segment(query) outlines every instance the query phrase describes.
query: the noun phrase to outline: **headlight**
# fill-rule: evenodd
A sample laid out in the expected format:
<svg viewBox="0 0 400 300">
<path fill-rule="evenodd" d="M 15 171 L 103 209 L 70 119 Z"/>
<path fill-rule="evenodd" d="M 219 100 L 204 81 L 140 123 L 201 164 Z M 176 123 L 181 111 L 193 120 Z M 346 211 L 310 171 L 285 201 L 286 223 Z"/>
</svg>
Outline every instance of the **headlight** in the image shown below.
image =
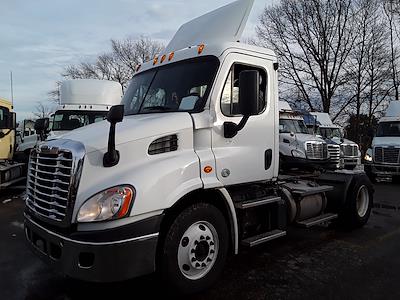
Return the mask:
<svg viewBox="0 0 400 300">
<path fill-rule="evenodd" d="M 367 153 L 364 158 L 365 161 L 372 162 L 373 160 L 372 156 Z"/>
<path fill-rule="evenodd" d="M 107 220 L 113 220 L 123 218 L 127 216 L 130 210 L 135 197 L 133 188 L 129 186 L 117 186 L 103 191 L 88 199 L 80 208 L 78 214 L 77 221 L 82 223 L 106 221 Z"/>
<path fill-rule="evenodd" d="M 306 157 L 304 153 L 302 151 L 295 149 L 293 150 L 292 151 L 292 156 L 298 158 L 304 158 Z"/>
</svg>

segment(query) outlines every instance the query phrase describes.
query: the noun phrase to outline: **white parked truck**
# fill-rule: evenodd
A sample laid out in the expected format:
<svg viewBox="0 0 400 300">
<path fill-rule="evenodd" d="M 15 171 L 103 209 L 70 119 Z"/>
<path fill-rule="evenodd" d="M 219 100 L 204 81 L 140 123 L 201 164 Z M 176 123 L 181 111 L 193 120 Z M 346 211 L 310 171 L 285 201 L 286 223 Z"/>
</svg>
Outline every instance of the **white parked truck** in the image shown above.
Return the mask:
<svg viewBox="0 0 400 300">
<path fill-rule="evenodd" d="M 368 150 L 364 158 L 364 166 L 367 173 L 372 180 L 375 180 L 377 176 L 392 176 L 394 181 L 399 181 L 400 177 L 400 101 L 392 101 L 386 111 L 385 116 L 379 120 L 378 128 L 375 136 L 372 142 L 372 148 Z"/>
<path fill-rule="evenodd" d="M 221 273 L 228 255 L 238 253 L 244 247 L 252 247 L 286 235 L 292 226 L 308 227 L 334 220 L 350 229 L 363 226 L 368 220 L 373 202 L 373 187 L 364 172 L 340 171 L 305 176 L 279 174 L 279 123 L 277 58 L 273 51 L 237 42 L 245 26 L 253 0 L 240 0 L 183 25 L 161 55 L 142 65 L 132 79 L 121 105 L 112 107 L 105 121 L 75 130 L 56 140 L 49 140 L 38 145 L 31 153 L 26 199 L 25 228 L 27 240 L 35 253 L 56 268 L 71 277 L 95 282 L 118 281 L 158 271 L 168 289 L 185 293 L 195 293 L 212 285 Z"/>
<path fill-rule="evenodd" d="M 330 164 L 329 147 L 332 145 L 328 145 L 324 140 L 309 133 L 301 113 L 294 112 L 288 102 L 284 101 L 279 101 L 279 143 L 280 165 L 283 169 L 287 169 L 295 167 L 312 168 L 325 167 Z"/>
<path fill-rule="evenodd" d="M 315 119 L 314 129 L 316 134 L 327 140 L 331 141 L 333 145 L 340 145 L 335 152 L 336 154 L 331 156 L 331 161 L 334 161 L 337 168 L 353 169 L 361 164 L 361 153 L 357 144 L 350 140 L 344 138 L 341 127 L 333 123 L 328 113 L 316 112 L 309 112 Z M 333 152 L 333 148 L 331 151 Z"/>
<path fill-rule="evenodd" d="M 83 79 L 63 81 L 60 85 L 60 104 L 55 112 L 51 117 L 49 128 L 46 128 L 45 136 L 50 139 L 58 137 L 74 129 L 82 127 L 96 122 L 105 120 L 107 113 L 112 106 L 120 103 L 122 96 L 122 86 L 117 82 L 105 80 Z M 22 143 L 18 145 L 16 155 L 21 159 L 27 161 L 31 150 L 37 143 L 39 136 L 30 134 L 28 135 L 21 135 Z"/>
</svg>

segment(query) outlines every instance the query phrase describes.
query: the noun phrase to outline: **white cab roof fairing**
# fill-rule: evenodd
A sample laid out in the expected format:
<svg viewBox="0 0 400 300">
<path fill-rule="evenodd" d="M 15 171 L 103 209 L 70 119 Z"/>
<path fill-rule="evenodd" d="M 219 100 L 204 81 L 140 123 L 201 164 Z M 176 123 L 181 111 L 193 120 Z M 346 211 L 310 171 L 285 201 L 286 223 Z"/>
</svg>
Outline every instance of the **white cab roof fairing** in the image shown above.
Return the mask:
<svg viewBox="0 0 400 300">
<path fill-rule="evenodd" d="M 279 101 L 279 111 L 282 112 L 291 112 L 293 111 L 290 105 L 287 101 Z"/>
<path fill-rule="evenodd" d="M 340 128 L 340 126 L 333 124 L 333 123 L 328 113 L 318 112 L 310 112 L 311 115 L 317 118 L 316 119 L 316 120 L 320 127 L 331 128 Z"/>
<path fill-rule="evenodd" d="M 248 19 L 249 15 L 254 3 L 254 0 L 239 0 L 194 19 L 181 26 L 172 39 L 164 51 L 169 52 L 201 44 L 212 44 L 216 42 L 222 43 L 225 42 L 235 42 L 240 40 Z"/>
<path fill-rule="evenodd" d="M 60 105 L 67 105 L 69 104 L 74 105 L 107 105 L 111 106 L 120 104 L 122 96 L 122 86 L 117 82 L 105 80 L 81 79 L 76 80 L 70 80 L 62 82 L 60 86 Z"/>
</svg>

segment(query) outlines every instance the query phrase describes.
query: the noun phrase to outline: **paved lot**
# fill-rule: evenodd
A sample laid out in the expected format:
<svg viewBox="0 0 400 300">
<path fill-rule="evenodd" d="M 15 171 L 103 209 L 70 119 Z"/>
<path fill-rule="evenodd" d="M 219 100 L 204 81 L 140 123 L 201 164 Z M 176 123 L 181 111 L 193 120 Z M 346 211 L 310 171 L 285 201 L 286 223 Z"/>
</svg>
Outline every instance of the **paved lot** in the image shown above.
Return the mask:
<svg viewBox="0 0 400 300">
<path fill-rule="evenodd" d="M 213 289 L 191 298 L 195 299 L 365 299 L 400 299 L 400 185 L 381 183 L 376 185 L 375 207 L 370 221 L 365 228 L 349 233 L 327 228 L 315 228 L 310 231 L 299 229 L 291 232 L 286 238 L 243 252 L 229 261 L 222 278 Z M 117 299 L 129 294 L 131 299 L 154 298 L 166 297 L 163 291 L 157 288 L 156 281 L 153 276 L 116 284 L 90 284 L 74 281 L 54 272 L 34 256 L 27 248 L 24 241 L 22 220 L 23 203 L 19 196 L 20 192 L 11 192 L 0 196 L 0 299 Z"/>
</svg>

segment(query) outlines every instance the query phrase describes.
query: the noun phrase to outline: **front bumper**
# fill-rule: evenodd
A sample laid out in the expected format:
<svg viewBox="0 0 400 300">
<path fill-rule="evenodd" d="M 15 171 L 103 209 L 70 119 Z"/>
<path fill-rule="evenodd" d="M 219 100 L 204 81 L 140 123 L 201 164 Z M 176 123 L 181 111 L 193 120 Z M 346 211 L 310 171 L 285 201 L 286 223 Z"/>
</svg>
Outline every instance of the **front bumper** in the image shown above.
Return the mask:
<svg viewBox="0 0 400 300">
<path fill-rule="evenodd" d="M 400 175 L 400 165 L 379 164 L 375 163 L 366 163 L 365 161 L 364 167 L 366 172 L 367 172 L 382 176 L 396 176 Z"/>
<path fill-rule="evenodd" d="M 138 222 L 136 229 L 130 225 L 122 226 L 118 229 L 88 232 L 66 236 L 49 230 L 26 215 L 25 218 L 25 230 L 26 238 L 31 248 L 39 257 L 59 271 L 73 278 L 94 282 L 114 282 L 129 279 L 151 273 L 155 271 L 155 261 L 159 227 L 161 220 L 161 216 L 156 220 L 147 220 Z M 143 235 L 143 228 L 149 223 L 151 228 L 145 228 L 145 230 L 153 230 L 158 227 L 157 232 L 149 233 Z M 133 232 L 131 237 L 127 239 L 126 232 Z M 135 232 L 140 233 L 140 236 L 135 236 Z"/>
</svg>

